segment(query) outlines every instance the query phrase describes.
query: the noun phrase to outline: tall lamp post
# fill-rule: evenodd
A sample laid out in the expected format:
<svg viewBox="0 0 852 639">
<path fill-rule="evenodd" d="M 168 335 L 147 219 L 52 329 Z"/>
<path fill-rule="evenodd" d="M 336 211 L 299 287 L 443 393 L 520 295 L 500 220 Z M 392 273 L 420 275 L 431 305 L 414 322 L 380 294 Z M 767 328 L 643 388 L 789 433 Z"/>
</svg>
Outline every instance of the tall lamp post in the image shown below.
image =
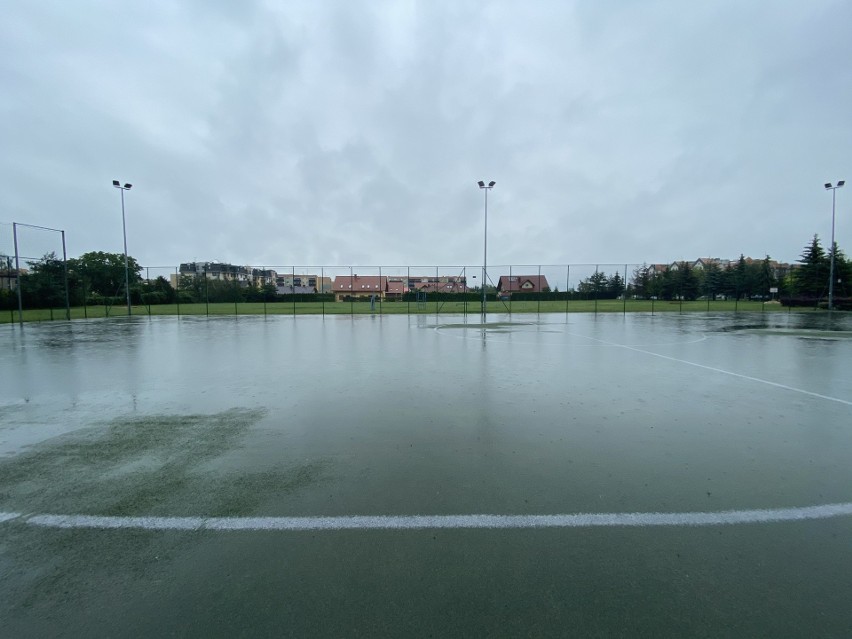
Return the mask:
<svg viewBox="0 0 852 639">
<path fill-rule="evenodd" d="M 131 303 L 129 285 L 129 272 L 127 248 L 125 212 L 124 197 L 124 191 L 132 189 L 132 184 L 126 183 L 122 186 L 118 180 L 113 180 L 112 184 L 116 188 L 120 189 L 121 193 L 122 220 L 123 228 L 124 250 L 125 273 L 126 287 L 126 295 L 127 313 L 129 317 L 131 314 Z"/>
<path fill-rule="evenodd" d="M 837 188 L 842 188 L 845 184 L 845 180 L 840 180 L 834 187 L 830 182 L 824 185 L 826 190 L 832 190 L 832 215 L 831 238 L 830 275 L 828 309 L 833 310 L 835 258 L 835 215 L 836 193 Z"/>
<path fill-rule="evenodd" d="M 484 235 L 484 253 L 482 275 L 482 306 L 481 311 L 483 324 L 485 323 L 487 308 L 486 289 L 487 277 L 486 273 L 487 265 L 487 213 L 488 191 L 492 189 L 497 182 L 491 181 L 486 185 L 483 181 L 479 181 L 478 185 L 481 190 L 484 190 L 485 200 Z"/>
</svg>

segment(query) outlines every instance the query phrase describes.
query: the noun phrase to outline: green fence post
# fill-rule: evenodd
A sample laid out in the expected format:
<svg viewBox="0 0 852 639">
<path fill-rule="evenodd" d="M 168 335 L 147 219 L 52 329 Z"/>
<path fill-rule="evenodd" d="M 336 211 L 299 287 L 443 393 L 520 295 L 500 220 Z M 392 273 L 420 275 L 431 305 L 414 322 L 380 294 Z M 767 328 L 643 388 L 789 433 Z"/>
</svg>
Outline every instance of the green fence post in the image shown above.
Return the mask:
<svg viewBox="0 0 852 639">
<path fill-rule="evenodd" d="M 594 296 L 594 313 L 597 314 L 598 310 L 598 296 L 599 280 L 598 275 L 599 269 L 599 265 L 596 265 L 595 277 Z"/>
<path fill-rule="evenodd" d="M 570 297 L 570 265 L 566 265 L 566 286 L 565 291 L 566 299 L 565 312 L 567 316 L 569 310 L 568 306 Z"/>
<path fill-rule="evenodd" d="M 178 267 L 175 267 L 175 281 L 176 287 L 175 285 L 176 296 L 177 316 L 180 317 L 180 278 L 179 274 Z"/>
<path fill-rule="evenodd" d="M 440 307 L 439 306 L 439 295 L 436 294 L 439 292 L 439 268 L 440 267 L 436 266 L 436 276 L 435 280 L 436 298 L 436 315 L 438 315 Z"/>
</svg>

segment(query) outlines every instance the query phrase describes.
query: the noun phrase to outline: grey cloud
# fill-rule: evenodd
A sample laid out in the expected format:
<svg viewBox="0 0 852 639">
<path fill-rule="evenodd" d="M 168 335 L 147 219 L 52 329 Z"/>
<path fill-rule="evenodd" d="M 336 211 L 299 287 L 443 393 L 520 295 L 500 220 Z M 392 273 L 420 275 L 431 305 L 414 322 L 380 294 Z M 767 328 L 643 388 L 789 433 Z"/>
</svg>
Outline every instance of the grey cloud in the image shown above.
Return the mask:
<svg viewBox="0 0 852 639">
<path fill-rule="evenodd" d="M 490 256 L 496 263 L 637 262 L 744 253 L 793 261 L 814 231 L 827 237 L 830 210 L 821 182 L 849 177 L 852 130 L 845 111 L 852 98 L 847 30 L 852 6 L 827 0 L 808 4 L 628 2 L 605 6 L 592 3 L 210 3 L 12 3 L 0 32 L 1 134 L 8 151 L 0 161 L 0 222 L 14 220 L 67 228 L 71 252 L 120 249 L 121 224 L 113 177 L 136 184 L 128 196 L 129 251 L 145 264 L 175 264 L 193 258 L 262 264 L 354 262 L 385 263 L 477 263 L 482 257 L 482 197 L 475 180 L 496 179 L 489 205 Z M 839 218 L 838 239 L 850 251 L 849 216 Z"/>
</svg>

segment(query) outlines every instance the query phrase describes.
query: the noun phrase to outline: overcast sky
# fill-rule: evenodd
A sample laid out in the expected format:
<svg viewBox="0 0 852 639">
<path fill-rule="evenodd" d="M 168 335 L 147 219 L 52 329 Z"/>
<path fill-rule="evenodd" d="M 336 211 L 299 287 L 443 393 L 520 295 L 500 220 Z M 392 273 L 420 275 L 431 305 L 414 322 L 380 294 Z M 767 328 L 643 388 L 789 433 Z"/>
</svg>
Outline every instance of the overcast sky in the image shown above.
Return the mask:
<svg viewBox="0 0 852 639">
<path fill-rule="evenodd" d="M 815 232 L 829 245 L 832 200 L 822 183 L 852 177 L 852 3 L 845 0 L 668 2 L 322 2 L 119 2 L 2 0 L 0 27 L 0 252 L 12 252 L 11 221 L 66 229 L 69 257 L 96 250 L 122 252 L 121 205 L 113 179 L 134 184 L 126 196 L 128 252 L 144 265 L 172 265 L 196 259 L 256 265 L 482 264 L 484 197 L 475 182 L 496 180 L 488 208 L 488 262 L 495 264 L 626 263 L 748 255 L 794 261 Z M 852 187 L 837 192 L 837 241 L 852 254 Z M 52 234 L 21 230 L 21 255 L 38 255 L 61 246 Z"/>
</svg>

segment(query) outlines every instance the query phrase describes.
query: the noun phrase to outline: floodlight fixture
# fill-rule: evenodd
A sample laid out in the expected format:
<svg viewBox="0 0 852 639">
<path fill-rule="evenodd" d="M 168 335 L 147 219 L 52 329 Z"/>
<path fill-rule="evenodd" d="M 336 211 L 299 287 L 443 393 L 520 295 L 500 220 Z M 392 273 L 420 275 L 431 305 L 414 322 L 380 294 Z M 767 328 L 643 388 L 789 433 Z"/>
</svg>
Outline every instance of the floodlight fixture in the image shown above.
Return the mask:
<svg viewBox="0 0 852 639">
<path fill-rule="evenodd" d="M 480 188 L 484 188 L 485 186 L 485 185 L 484 181 L 479 180 L 478 184 Z"/>
<path fill-rule="evenodd" d="M 112 182 L 113 186 L 118 187 L 120 187 L 120 182 L 117 180 L 113 180 Z"/>
<path fill-rule="evenodd" d="M 825 183 L 825 189 L 831 189 L 832 187 L 832 183 Z"/>
<path fill-rule="evenodd" d="M 839 180 L 837 184 L 837 188 L 843 187 L 845 184 L 845 180 Z"/>
<path fill-rule="evenodd" d="M 124 187 L 122 188 L 130 190 L 129 189 L 132 187 L 132 184 L 129 183 L 125 183 Z"/>
<path fill-rule="evenodd" d="M 493 188 L 495 186 L 496 182 L 494 181 L 490 181 L 488 185 L 489 188 Z"/>
</svg>

